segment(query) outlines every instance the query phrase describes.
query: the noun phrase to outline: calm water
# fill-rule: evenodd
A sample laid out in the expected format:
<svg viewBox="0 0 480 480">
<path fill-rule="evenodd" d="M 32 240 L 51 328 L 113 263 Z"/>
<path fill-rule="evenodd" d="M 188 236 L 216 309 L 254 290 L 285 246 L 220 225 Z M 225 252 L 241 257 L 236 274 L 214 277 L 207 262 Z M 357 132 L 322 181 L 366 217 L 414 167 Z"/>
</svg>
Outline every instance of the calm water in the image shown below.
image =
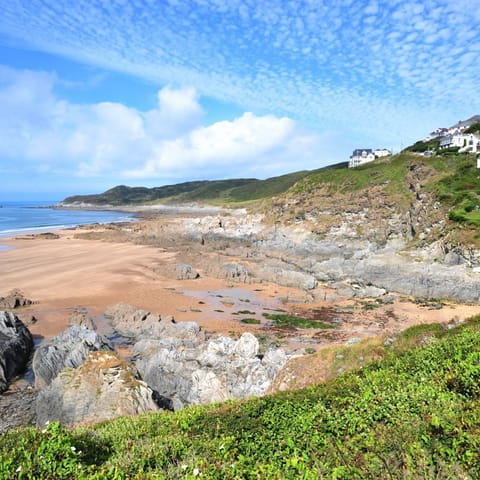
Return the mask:
<svg viewBox="0 0 480 480">
<path fill-rule="evenodd" d="M 27 233 L 43 232 L 53 230 L 68 228 L 84 224 L 101 223 L 108 223 L 133 220 L 133 216 L 130 213 L 109 211 L 69 210 L 58 210 L 50 207 L 56 202 L 0 202 L 0 238 L 10 236 Z"/>
</svg>

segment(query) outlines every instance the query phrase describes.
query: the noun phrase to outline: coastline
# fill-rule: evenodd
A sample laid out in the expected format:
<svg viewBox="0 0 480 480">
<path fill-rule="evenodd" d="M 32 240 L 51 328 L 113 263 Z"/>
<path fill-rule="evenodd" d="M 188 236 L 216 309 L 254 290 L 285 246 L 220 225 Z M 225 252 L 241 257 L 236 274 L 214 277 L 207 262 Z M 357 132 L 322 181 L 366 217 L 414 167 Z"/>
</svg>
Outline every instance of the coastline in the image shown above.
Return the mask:
<svg viewBox="0 0 480 480">
<path fill-rule="evenodd" d="M 342 344 L 354 339 L 388 334 L 416 324 L 438 322 L 456 322 L 480 312 L 480 306 L 449 303 L 436 311 L 407 299 L 398 297 L 392 304 L 378 305 L 371 312 L 363 308 L 365 302 L 332 294 L 328 286 L 320 285 L 315 290 L 315 300 L 307 297 L 305 290 L 268 281 L 241 283 L 217 275 L 207 266 L 236 258 L 222 256 L 223 251 L 208 246 L 199 248 L 199 241 L 194 235 L 190 241 L 180 238 L 182 233 L 171 229 L 173 224 L 185 228 L 185 224 L 169 215 L 147 215 L 152 209 L 137 209 L 147 213 L 146 219 L 140 218 L 131 224 L 85 225 L 77 228 L 53 231 L 49 235 L 37 234 L 1 238 L 0 242 L 8 248 L 0 251 L 3 269 L 1 297 L 14 289 L 19 289 L 36 304 L 18 310 L 19 315 L 33 315 L 38 321 L 29 327 L 33 334 L 46 338 L 52 337 L 66 328 L 71 313 L 78 306 L 85 307 L 93 318 L 100 319 L 109 306 L 119 303 L 124 303 L 162 315 L 171 315 L 178 321 L 196 321 L 208 332 L 235 336 L 247 331 L 262 334 L 279 334 L 265 329 L 265 325 L 249 325 L 242 322 L 238 312 L 254 310 L 259 319 L 264 311 L 276 306 L 289 313 L 308 316 L 318 311 L 327 312 L 333 319 L 343 314 L 341 327 L 313 342 L 311 331 L 288 335 L 289 345 L 298 348 L 309 346 L 320 348 L 325 345 Z M 197 258 L 199 278 L 182 279 L 168 273 L 175 272 L 175 266 Z M 202 221 L 189 212 L 183 211 L 197 221 Z M 181 213 L 173 207 L 167 211 Z"/>
</svg>

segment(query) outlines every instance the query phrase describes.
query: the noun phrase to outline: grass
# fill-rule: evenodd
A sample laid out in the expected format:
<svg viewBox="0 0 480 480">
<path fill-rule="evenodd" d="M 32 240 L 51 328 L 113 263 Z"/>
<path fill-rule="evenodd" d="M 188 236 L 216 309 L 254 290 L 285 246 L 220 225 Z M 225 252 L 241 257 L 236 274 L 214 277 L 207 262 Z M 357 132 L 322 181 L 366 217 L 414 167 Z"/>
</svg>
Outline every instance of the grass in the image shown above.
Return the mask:
<svg viewBox="0 0 480 480">
<path fill-rule="evenodd" d="M 54 423 L 42 429 L 22 429 L 0 435 L 0 478 L 47 479 L 191 479 L 199 477 L 207 479 L 423 479 L 430 478 L 455 479 L 480 478 L 480 317 L 473 321 L 451 330 L 433 328 L 428 332 L 434 340 L 420 347 L 396 352 L 386 347 L 384 359 L 314 387 L 249 400 L 185 409 L 180 411 L 121 418 L 92 427 L 67 430 Z M 404 333 L 412 339 L 425 334 L 426 327 Z"/>
<path fill-rule="evenodd" d="M 335 328 L 332 325 L 316 320 L 309 319 L 288 314 L 281 314 L 277 313 L 273 314 L 269 313 L 263 313 L 264 318 L 268 319 L 273 321 L 274 326 L 282 327 L 289 326 L 299 328 L 311 328 L 326 329 Z"/>
<path fill-rule="evenodd" d="M 256 318 L 252 318 L 248 317 L 249 318 L 242 318 L 241 321 L 242 323 L 249 324 L 261 324 L 261 322 L 260 320 Z"/>
</svg>

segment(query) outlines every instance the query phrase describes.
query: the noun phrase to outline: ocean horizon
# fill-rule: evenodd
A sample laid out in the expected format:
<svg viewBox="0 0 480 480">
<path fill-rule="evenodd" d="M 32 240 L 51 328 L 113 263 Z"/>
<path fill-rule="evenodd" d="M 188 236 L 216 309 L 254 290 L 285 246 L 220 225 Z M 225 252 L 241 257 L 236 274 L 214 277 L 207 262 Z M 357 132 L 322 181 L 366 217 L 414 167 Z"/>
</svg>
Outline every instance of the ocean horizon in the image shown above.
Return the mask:
<svg viewBox="0 0 480 480">
<path fill-rule="evenodd" d="M 0 201 L 0 238 L 4 238 L 21 234 L 36 233 L 72 228 L 83 224 L 110 223 L 127 221 L 131 221 L 135 218 L 133 214 L 126 212 L 106 210 L 87 210 L 73 209 L 71 210 L 54 208 L 59 201 L 47 201 L 43 200 L 33 201 Z"/>
</svg>

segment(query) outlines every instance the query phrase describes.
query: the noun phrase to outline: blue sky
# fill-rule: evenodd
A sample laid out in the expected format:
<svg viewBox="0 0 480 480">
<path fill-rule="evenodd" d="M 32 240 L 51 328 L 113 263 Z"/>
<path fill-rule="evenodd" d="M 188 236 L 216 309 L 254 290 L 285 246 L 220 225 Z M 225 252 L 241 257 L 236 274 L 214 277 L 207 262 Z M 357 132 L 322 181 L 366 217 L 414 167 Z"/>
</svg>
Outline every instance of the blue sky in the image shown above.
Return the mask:
<svg viewBox="0 0 480 480">
<path fill-rule="evenodd" d="M 189 180 L 246 177 L 264 178 L 302 169 L 311 169 L 346 160 L 354 148 L 388 148 L 398 151 L 435 129 L 480 113 L 480 10 L 473 0 L 388 1 L 364 0 L 315 1 L 245 0 L 0 0 L 0 175 L 4 179 L 0 199 L 39 198 L 59 199 L 68 194 L 99 192 L 118 184 L 154 186 Z"/>
</svg>

